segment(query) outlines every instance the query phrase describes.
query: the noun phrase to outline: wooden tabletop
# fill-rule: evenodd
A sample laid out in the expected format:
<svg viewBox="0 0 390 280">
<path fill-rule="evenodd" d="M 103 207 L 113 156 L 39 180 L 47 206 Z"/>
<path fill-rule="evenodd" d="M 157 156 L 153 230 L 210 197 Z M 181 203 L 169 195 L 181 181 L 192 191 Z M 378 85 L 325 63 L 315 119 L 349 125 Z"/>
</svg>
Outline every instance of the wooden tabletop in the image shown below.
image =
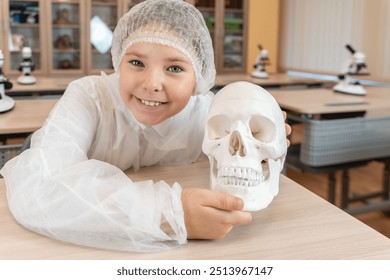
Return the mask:
<svg viewBox="0 0 390 280">
<path fill-rule="evenodd" d="M 21 133 L 30 133 L 35 131 L 41 127 L 48 116 L 51 110 L 54 106 L 58 99 L 28 99 L 24 100 L 16 100 L 16 104 L 14 108 L 10 111 L 0 114 L 0 135 L 14 134 Z"/>
<path fill-rule="evenodd" d="M 78 78 L 79 77 L 68 77 L 64 78 L 56 77 L 46 77 L 36 76 L 37 80 L 38 81 L 34 84 L 25 85 L 17 83 L 16 79 L 10 79 L 13 85 L 13 87 L 5 92 L 8 94 L 15 95 L 23 93 L 39 94 L 47 92 L 63 93 L 66 88 L 70 82 Z"/>
<path fill-rule="evenodd" d="M 360 96 L 335 92 L 331 89 L 323 88 L 293 89 L 273 89 L 269 90 L 281 107 L 285 110 L 303 114 L 318 114 L 341 113 L 364 111 L 370 112 L 372 114 L 384 112 L 388 115 L 390 114 L 390 87 L 365 87 L 367 94 L 364 96 Z"/>
<path fill-rule="evenodd" d="M 4 181 L 0 179 L 0 259 L 156 259 L 267 259 L 271 260 L 288 259 L 390 259 L 390 240 L 384 236 L 281 174 L 280 192 L 267 209 L 254 213 L 252 224 L 237 226 L 223 240 L 213 241 L 191 241 L 181 247 L 165 252 L 144 254 L 140 253 L 120 252 L 90 248 L 65 243 L 48 238 L 27 230 L 16 222 L 9 211 L 6 199 Z M 177 181 L 185 187 L 204 187 L 209 185 L 209 164 L 205 158 L 196 163 L 186 166 L 174 166 L 145 168 L 135 174 L 127 173 L 135 180 L 153 179 L 158 180 L 163 179 L 170 183 Z"/>
<path fill-rule="evenodd" d="M 250 74 L 238 73 L 229 73 L 225 74 L 217 74 L 215 81 L 215 87 L 220 88 L 224 86 L 233 82 L 240 81 L 245 81 L 253 83 L 259 85 L 263 87 L 274 87 L 297 86 L 309 86 L 320 85 L 324 83 L 324 80 L 288 75 L 284 73 L 270 73 L 268 78 L 266 79 L 252 77 Z"/>
</svg>

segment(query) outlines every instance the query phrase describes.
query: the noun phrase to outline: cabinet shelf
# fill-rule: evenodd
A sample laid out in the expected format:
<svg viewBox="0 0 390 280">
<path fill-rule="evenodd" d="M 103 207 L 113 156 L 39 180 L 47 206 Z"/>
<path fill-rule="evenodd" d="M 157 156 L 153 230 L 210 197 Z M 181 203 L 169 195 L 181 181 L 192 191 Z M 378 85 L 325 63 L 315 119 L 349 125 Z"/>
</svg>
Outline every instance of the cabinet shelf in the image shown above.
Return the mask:
<svg viewBox="0 0 390 280">
<path fill-rule="evenodd" d="M 59 54 L 64 53 L 62 54 L 69 53 L 79 53 L 80 51 L 80 49 L 53 49 L 53 52 Z"/>
<path fill-rule="evenodd" d="M 11 50 L 10 53 L 13 54 L 17 54 L 21 53 L 21 50 Z M 40 50 L 38 49 L 32 49 L 32 53 L 35 54 L 33 53 L 38 54 L 40 53 Z"/>
<path fill-rule="evenodd" d="M 80 27 L 80 25 L 78 24 L 53 24 L 53 29 L 79 29 Z"/>
<path fill-rule="evenodd" d="M 39 28 L 39 24 L 35 23 L 10 23 L 10 27 L 13 28 Z"/>
<path fill-rule="evenodd" d="M 115 1 L 107 2 L 109 1 L 92 1 L 92 5 L 97 6 L 116 6 L 117 4 L 117 2 Z"/>
</svg>

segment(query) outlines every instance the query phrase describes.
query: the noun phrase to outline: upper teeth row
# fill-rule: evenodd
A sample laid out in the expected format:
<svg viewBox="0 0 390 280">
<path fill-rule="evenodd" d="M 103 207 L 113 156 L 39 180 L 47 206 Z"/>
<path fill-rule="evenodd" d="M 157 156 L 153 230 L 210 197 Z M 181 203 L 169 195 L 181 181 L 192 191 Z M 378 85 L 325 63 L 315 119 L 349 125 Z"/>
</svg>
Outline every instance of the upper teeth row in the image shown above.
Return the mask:
<svg viewBox="0 0 390 280">
<path fill-rule="evenodd" d="M 151 107 L 156 106 L 162 105 L 161 104 L 161 102 L 155 101 L 150 101 L 141 99 L 141 103 L 148 106 L 153 106 Z"/>
<path fill-rule="evenodd" d="M 263 181 L 264 177 L 263 173 L 250 168 L 240 167 L 221 167 L 218 171 L 218 177 L 227 177 L 225 176 L 241 178 L 249 180 L 259 181 Z"/>
<path fill-rule="evenodd" d="M 241 167 L 221 167 L 218 171 L 217 177 L 217 181 L 219 185 L 234 185 L 247 187 L 251 187 L 258 186 L 265 181 L 265 177 L 267 176 L 267 171 L 266 173 L 257 171 L 253 169 Z"/>
</svg>

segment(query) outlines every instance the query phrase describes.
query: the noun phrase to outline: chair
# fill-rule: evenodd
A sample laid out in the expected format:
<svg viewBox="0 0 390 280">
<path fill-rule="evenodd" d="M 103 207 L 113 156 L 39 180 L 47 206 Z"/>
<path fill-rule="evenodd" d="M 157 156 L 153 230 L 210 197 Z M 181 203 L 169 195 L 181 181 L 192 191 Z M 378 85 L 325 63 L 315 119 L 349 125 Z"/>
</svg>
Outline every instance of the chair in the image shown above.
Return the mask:
<svg viewBox="0 0 390 280">
<path fill-rule="evenodd" d="M 28 135 L 23 144 L 14 144 L 0 145 L 0 169 L 4 166 L 7 161 L 15 157 L 25 150 L 29 148 L 30 146 L 32 133 Z M 0 178 L 2 177 L 0 174 Z"/>
</svg>

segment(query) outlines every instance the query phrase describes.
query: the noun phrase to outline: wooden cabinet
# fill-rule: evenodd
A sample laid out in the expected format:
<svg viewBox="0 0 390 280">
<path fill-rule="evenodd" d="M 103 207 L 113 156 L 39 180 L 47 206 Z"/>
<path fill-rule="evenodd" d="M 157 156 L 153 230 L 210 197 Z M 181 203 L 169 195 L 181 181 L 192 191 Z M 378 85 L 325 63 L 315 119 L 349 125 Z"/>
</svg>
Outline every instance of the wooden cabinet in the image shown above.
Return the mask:
<svg viewBox="0 0 390 280">
<path fill-rule="evenodd" d="M 21 49 L 24 45 L 32 47 L 32 57 L 35 67 L 33 75 L 58 76 L 81 76 L 91 74 L 97 74 L 101 71 L 108 73 L 113 71 L 110 51 L 111 35 L 119 18 L 135 5 L 144 0 L 2 0 L 0 6 L 0 45 L 5 57 L 4 73 L 8 76 L 20 76 L 19 65 L 22 60 Z M 215 61 L 218 73 L 227 72 L 245 72 L 246 62 L 246 18 L 247 0 L 186 0 L 198 8 L 204 17 L 213 39 L 215 55 Z"/>
<path fill-rule="evenodd" d="M 246 69 L 246 32 L 247 26 L 246 22 L 247 0 L 195 0 L 195 5 L 201 12 L 204 17 L 213 40 L 216 68 L 218 73 L 229 72 L 244 72 Z"/>
<path fill-rule="evenodd" d="M 32 59 L 35 65 L 34 75 L 57 76 L 81 76 L 89 74 L 96 74 L 102 71 L 109 72 L 113 71 L 110 50 L 112 33 L 119 18 L 124 12 L 125 3 L 132 1 L 117 0 L 2 0 L 0 6 L 0 48 L 3 52 L 5 57 L 4 71 L 6 75 L 15 76 L 20 75 L 18 68 L 22 60 L 21 51 L 22 46 L 31 46 L 33 55 Z"/>
</svg>

